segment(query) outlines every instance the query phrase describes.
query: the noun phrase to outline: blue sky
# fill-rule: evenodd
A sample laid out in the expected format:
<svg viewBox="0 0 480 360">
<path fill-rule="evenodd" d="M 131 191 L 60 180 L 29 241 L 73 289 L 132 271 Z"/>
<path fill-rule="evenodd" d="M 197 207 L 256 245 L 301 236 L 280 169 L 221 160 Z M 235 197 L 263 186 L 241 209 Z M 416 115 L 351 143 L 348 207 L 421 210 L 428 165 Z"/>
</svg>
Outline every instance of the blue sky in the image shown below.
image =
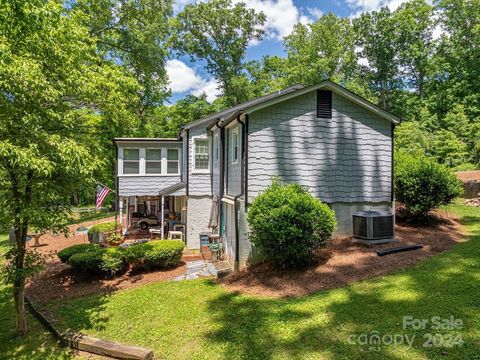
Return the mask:
<svg viewBox="0 0 480 360">
<path fill-rule="evenodd" d="M 250 7 L 265 13 L 267 18 L 265 26 L 265 35 L 262 41 L 249 47 L 247 51 L 247 60 L 260 58 L 265 55 L 274 55 L 283 56 L 282 39 L 285 35 L 289 34 L 296 23 L 312 23 L 321 15 L 331 12 L 343 17 L 354 17 L 365 11 L 377 10 L 383 6 L 388 6 L 393 10 L 406 0 L 283 0 L 231 0 L 235 2 L 243 1 Z M 213 78 L 205 71 L 203 62 L 190 62 L 188 57 L 172 58 L 167 63 L 167 71 L 170 81 L 170 86 L 173 94 L 169 101 L 173 103 L 188 94 L 198 95 L 205 91 L 210 102 L 218 95 L 217 84 Z M 181 11 L 184 6 L 198 0 L 176 0 L 175 7 L 175 12 Z"/>
</svg>

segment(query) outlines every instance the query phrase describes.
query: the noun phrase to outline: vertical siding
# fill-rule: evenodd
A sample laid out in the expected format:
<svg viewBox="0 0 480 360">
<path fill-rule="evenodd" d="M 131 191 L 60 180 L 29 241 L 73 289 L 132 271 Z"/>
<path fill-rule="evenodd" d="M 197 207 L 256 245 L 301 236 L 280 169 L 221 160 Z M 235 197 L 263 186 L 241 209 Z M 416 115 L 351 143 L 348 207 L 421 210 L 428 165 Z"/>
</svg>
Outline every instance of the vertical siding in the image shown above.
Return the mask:
<svg viewBox="0 0 480 360">
<path fill-rule="evenodd" d="M 242 161 L 241 157 L 242 151 L 242 132 L 241 134 L 242 128 L 238 123 L 236 126 L 230 127 L 226 129 L 226 150 L 225 152 L 227 181 L 226 186 L 226 193 L 229 195 L 234 196 L 240 193 L 241 189 L 241 167 Z M 238 132 L 238 141 L 239 145 L 238 150 L 238 161 L 234 164 L 233 160 L 232 133 L 235 128 Z"/>
<path fill-rule="evenodd" d="M 248 150 L 249 168 L 248 176 L 250 201 L 263 189 L 270 184 L 274 175 L 284 182 L 296 182 L 307 187 L 312 194 L 326 202 L 390 202 L 391 190 L 391 123 L 381 118 L 365 109 L 334 93 L 332 101 L 332 119 L 316 118 L 316 91 L 308 93 L 258 111 L 251 114 L 249 118 L 249 146 Z"/>
<path fill-rule="evenodd" d="M 198 126 L 190 128 L 189 133 L 189 195 L 211 195 L 211 177 L 210 172 L 201 173 L 194 171 L 195 157 L 195 148 L 194 139 L 197 137 L 207 138 L 207 131 L 205 125 L 198 125 Z"/>
</svg>

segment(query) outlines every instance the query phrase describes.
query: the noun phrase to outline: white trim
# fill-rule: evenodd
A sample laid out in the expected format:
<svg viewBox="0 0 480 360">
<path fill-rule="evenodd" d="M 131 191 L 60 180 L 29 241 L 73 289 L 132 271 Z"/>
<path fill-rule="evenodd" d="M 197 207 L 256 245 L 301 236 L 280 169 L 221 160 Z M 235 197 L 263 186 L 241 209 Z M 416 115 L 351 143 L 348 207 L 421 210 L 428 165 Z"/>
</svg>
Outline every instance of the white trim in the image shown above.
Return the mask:
<svg viewBox="0 0 480 360">
<path fill-rule="evenodd" d="M 121 148 L 119 152 L 119 158 L 121 158 L 121 161 L 119 161 L 119 174 L 123 175 L 124 173 L 124 164 L 125 162 L 129 163 L 133 163 L 137 162 L 138 164 L 138 173 L 132 174 L 124 174 L 127 175 L 140 175 L 142 170 L 141 163 L 141 152 L 140 148 L 132 147 L 124 147 L 126 148 Z M 138 150 L 138 160 L 125 160 L 124 157 L 124 150 Z"/>
<path fill-rule="evenodd" d="M 315 85 L 307 87 L 301 89 L 284 95 L 248 108 L 243 112 L 246 114 L 250 114 L 256 111 L 296 97 L 318 89 L 325 89 L 330 90 L 346 98 L 385 119 L 397 124 L 401 122 L 401 118 L 385 110 L 363 98 L 328 80 Z"/>
<path fill-rule="evenodd" d="M 120 175 L 116 175 L 119 177 L 178 177 L 181 175 L 179 174 L 124 174 Z"/>
<path fill-rule="evenodd" d="M 165 148 L 158 148 L 146 147 L 148 148 L 145 148 L 144 169 L 145 167 L 144 175 L 159 175 L 163 174 L 164 167 L 164 163 L 163 158 L 164 158 L 163 153 L 164 153 L 163 149 Z M 146 173 L 147 165 L 148 162 L 159 162 L 161 166 L 160 173 L 150 173 L 148 174 Z M 160 150 L 160 160 L 148 160 L 146 159 L 146 155 L 148 150 Z"/>
<path fill-rule="evenodd" d="M 210 173 L 210 142 L 208 136 L 204 135 L 202 135 L 198 136 L 192 137 L 193 146 L 192 157 L 193 155 L 192 164 L 192 169 L 191 173 L 193 174 L 197 173 L 201 174 Z M 208 164 L 206 169 L 197 169 L 196 166 L 196 141 L 207 141 L 207 148 Z"/>
<path fill-rule="evenodd" d="M 232 199 L 225 197 L 224 196 L 221 200 L 221 202 L 227 203 L 233 205 L 235 205 L 235 201 Z"/>
<path fill-rule="evenodd" d="M 181 156 L 180 149 L 178 148 L 162 148 L 165 149 L 165 159 L 164 157 L 165 163 L 165 174 L 170 175 L 180 175 L 181 170 L 180 161 Z M 177 173 L 168 173 L 168 163 L 175 161 L 177 162 Z M 170 150 L 176 150 L 177 152 L 177 160 L 168 160 L 168 151 Z"/>
</svg>

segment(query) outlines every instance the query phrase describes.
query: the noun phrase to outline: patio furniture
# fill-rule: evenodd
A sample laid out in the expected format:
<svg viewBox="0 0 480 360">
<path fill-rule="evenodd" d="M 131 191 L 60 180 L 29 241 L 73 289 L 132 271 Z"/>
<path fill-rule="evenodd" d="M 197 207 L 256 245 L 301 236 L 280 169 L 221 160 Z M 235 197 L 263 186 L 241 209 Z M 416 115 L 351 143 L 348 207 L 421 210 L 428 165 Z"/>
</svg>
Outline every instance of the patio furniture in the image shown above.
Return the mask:
<svg viewBox="0 0 480 360">
<path fill-rule="evenodd" d="M 170 240 L 179 239 L 183 241 L 183 232 L 181 231 L 169 231 L 168 235 L 168 239 Z"/>
<path fill-rule="evenodd" d="M 154 235 L 160 235 L 160 237 L 162 232 L 160 228 L 151 228 L 149 229 L 150 235 L 150 239 L 153 239 L 154 237 Z"/>
<path fill-rule="evenodd" d="M 42 246 L 39 241 L 40 237 L 44 234 L 30 234 L 27 236 L 33 239 L 34 239 L 34 244 L 30 246 L 33 247 L 37 247 Z"/>
</svg>

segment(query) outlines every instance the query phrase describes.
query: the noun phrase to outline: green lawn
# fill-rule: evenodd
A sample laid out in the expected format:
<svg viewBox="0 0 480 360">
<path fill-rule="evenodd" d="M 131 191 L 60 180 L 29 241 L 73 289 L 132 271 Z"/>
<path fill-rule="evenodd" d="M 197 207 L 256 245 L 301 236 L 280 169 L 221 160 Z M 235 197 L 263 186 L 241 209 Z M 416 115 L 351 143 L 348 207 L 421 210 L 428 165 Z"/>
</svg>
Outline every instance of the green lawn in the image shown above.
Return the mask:
<svg viewBox="0 0 480 360">
<path fill-rule="evenodd" d="M 0 359 L 23 359 L 27 360 L 68 359 L 74 358 L 71 352 L 59 345 L 54 337 L 32 316 L 28 313 L 28 322 L 30 329 L 28 335 L 21 338 L 17 338 L 15 332 L 15 312 L 10 288 L 0 283 Z M 6 250 L 8 235 L 4 234 L 0 234 L 0 255 Z M 4 258 L 0 256 L 0 266 Z"/>
<path fill-rule="evenodd" d="M 93 296 L 51 304 L 65 326 L 104 338 L 152 348 L 159 358 L 170 359 L 437 359 L 480 359 L 480 209 L 454 205 L 448 209 L 460 215 L 471 234 L 471 241 L 457 245 L 454 249 L 423 262 L 412 268 L 387 276 L 357 283 L 351 286 L 293 299 L 272 299 L 232 294 L 210 281 L 163 282 L 101 296 Z M 402 320 L 405 315 L 418 319 L 430 319 L 435 316 L 447 319 L 450 315 L 463 321 L 461 330 L 433 330 L 430 323 L 425 330 L 402 329 Z M 362 340 L 361 334 L 372 335 L 376 332 L 382 336 L 406 335 L 410 339 L 415 336 L 412 348 L 404 344 L 373 347 L 357 344 Z M 461 336 L 464 343 L 462 347 L 423 347 L 427 333 L 441 333 L 443 338 Z M 349 336 L 358 343 L 349 344 Z"/>
</svg>

